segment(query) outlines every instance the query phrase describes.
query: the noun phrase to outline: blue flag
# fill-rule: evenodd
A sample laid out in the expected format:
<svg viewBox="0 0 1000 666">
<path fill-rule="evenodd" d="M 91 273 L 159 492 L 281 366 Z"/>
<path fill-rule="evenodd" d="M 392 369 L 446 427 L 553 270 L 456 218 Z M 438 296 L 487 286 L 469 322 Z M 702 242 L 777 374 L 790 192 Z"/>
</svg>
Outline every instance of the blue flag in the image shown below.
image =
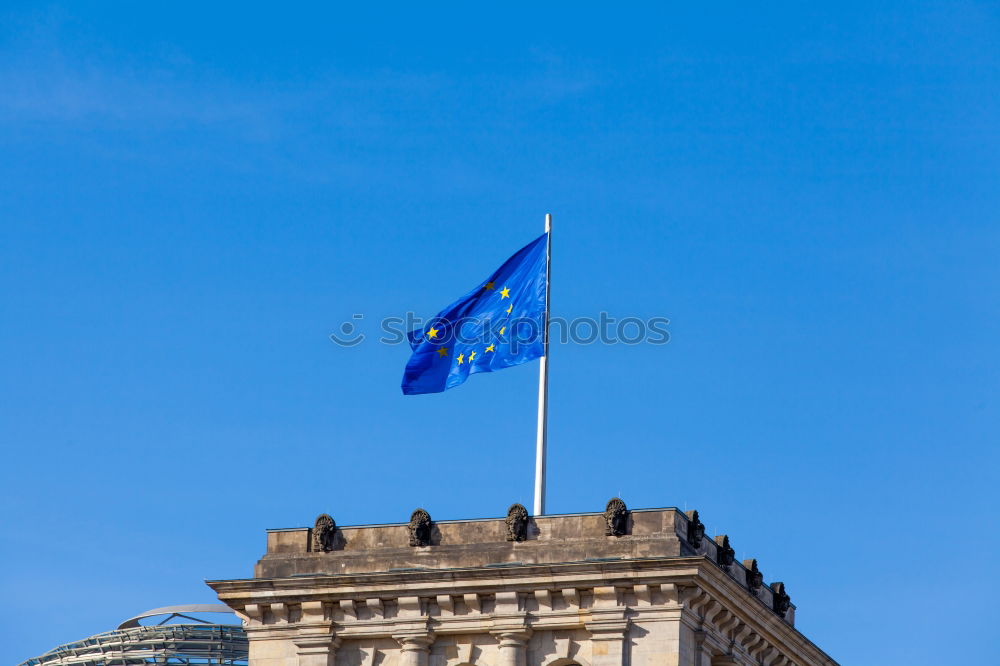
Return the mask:
<svg viewBox="0 0 1000 666">
<path fill-rule="evenodd" d="M 548 236 L 547 232 L 518 251 L 481 284 L 440 312 L 422 329 L 410 332 L 409 339 L 413 352 L 406 366 L 402 383 L 403 393 L 407 395 L 440 392 L 463 383 L 470 374 L 495 371 L 536 359 L 544 355 L 544 333 L 547 282 L 546 263 Z"/>
</svg>

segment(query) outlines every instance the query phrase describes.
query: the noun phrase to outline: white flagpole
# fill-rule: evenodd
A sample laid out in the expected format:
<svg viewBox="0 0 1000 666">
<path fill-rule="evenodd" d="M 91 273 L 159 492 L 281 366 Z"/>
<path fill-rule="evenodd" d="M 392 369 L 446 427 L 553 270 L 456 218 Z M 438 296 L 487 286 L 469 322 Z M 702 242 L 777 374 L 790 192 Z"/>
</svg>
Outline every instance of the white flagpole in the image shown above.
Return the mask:
<svg viewBox="0 0 1000 666">
<path fill-rule="evenodd" d="M 543 339 L 543 355 L 540 360 L 536 447 L 535 478 L 533 515 L 537 516 L 544 515 L 545 511 L 546 453 L 547 441 L 547 404 L 548 386 L 549 326 L 551 235 L 551 229 L 552 217 L 550 213 L 545 215 L 545 230 L 548 234 L 546 252 L 546 285 Z"/>
</svg>

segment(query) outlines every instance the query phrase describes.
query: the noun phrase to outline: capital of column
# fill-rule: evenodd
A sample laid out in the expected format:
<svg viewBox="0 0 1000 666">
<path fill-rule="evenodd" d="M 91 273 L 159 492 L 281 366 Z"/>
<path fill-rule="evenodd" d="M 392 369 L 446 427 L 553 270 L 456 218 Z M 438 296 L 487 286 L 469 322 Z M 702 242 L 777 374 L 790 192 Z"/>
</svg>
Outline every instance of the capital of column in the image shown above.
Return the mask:
<svg viewBox="0 0 1000 666">
<path fill-rule="evenodd" d="M 590 640 L 595 641 L 610 641 L 623 639 L 625 634 L 628 629 L 629 623 L 628 619 L 609 618 L 596 620 L 584 624 L 586 629 L 590 634 Z"/>
<path fill-rule="evenodd" d="M 498 639 L 499 647 L 497 661 L 497 666 L 524 666 L 526 662 L 526 644 L 531 635 L 531 629 L 523 627 L 510 627 L 492 631 L 492 635 Z"/>
<path fill-rule="evenodd" d="M 334 650 L 338 648 L 341 642 L 341 638 L 330 633 L 309 633 L 300 635 L 294 637 L 293 641 L 300 651 L 304 650 L 325 649 Z"/>
<path fill-rule="evenodd" d="M 293 638 L 300 666 L 334 666 L 336 651 L 341 642 L 340 638 L 329 633 L 323 634 L 310 634 L 297 636 Z"/>
<path fill-rule="evenodd" d="M 429 652 L 429 647 L 434 641 L 434 634 L 426 633 L 420 634 L 401 634 L 393 635 L 393 638 L 400 644 L 402 652 Z"/>
<path fill-rule="evenodd" d="M 525 647 L 533 632 L 527 628 L 522 628 L 524 629 L 495 631 L 491 632 L 498 640 L 500 647 Z"/>
</svg>

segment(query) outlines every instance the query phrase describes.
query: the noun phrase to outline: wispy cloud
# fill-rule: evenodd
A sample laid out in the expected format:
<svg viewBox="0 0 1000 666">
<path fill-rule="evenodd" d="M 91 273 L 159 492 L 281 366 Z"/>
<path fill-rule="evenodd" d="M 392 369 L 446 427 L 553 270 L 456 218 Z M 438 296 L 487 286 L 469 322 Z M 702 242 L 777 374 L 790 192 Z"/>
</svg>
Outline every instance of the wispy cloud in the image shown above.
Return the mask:
<svg viewBox="0 0 1000 666">
<path fill-rule="evenodd" d="M 120 128 L 166 129 L 184 124 L 223 127 L 261 138 L 271 137 L 299 113 L 320 112 L 327 124 L 375 127 L 411 104 L 446 107 L 440 95 L 486 94 L 535 107 L 553 104 L 588 93 L 601 84 L 591 68 L 568 61 L 552 51 L 534 48 L 511 74 L 468 72 L 464 81 L 444 72 L 378 70 L 349 74 L 330 72 L 313 79 L 293 82 L 237 80 L 193 61 L 187 54 L 165 45 L 155 57 L 116 52 L 109 44 L 83 45 L 65 37 L 57 19 L 47 16 L 28 25 L 0 51 L 0 115 L 9 121 L 112 124 Z"/>
<path fill-rule="evenodd" d="M 530 134 L 534 113 L 585 97 L 603 83 L 590 67 L 541 48 L 523 53 L 513 64 L 449 69 L 380 66 L 343 71 L 329 70 L 304 78 L 252 78 L 253 71 L 228 71 L 206 65 L 171 45 L 124 51 L 92 34 L 84 38 L 60 25 L 59 17 L 21 18 L 15 27 L 0 15 L 0 23 L 14 38 L 0 38 L 0 138 L 32 142 L 41 134 L 54 136 L 59 143 L 128 162 L 188 164 L 205 161 L 227 171 L 247 172 L 263 168 L 303 181 L 353 183 L 360 187 L 391 180 L 395 186 L 420 188 L 427 179 L 438 179 L 452 189 L 473 188 L 500 177 L 498 169 L 484 167 L 480 146 L 493 146 L 495 136 Z M 476 146 L 454 145 L 449 138 L 464 131 L 481 142 Z"/>
<path fill-rule="evenodd" d="M 217 77 L 198 77 L 198 81 L 184 78 L 164 68 L 136 69 L 124 63 L 65 56 L 62 52 L 32 50 L 13 54 L 0 65 L 0 113 L 9 121 L 41 123 L 64 122 L 114 126 L 123 129 L 138 127 L 160 129 L 191 124 L 235 128 L 262 137 L 271 134 L 280 123 L 280 102 L 295 104 L 291 100 L 270 95 L 259 95 Z"/>
</svg>

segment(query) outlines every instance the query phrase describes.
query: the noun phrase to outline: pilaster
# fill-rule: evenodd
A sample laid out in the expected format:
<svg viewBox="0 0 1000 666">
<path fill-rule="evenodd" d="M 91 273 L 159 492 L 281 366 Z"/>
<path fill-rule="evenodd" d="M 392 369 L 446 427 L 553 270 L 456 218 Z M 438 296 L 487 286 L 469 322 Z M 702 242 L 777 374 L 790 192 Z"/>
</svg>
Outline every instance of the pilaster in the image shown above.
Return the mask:
<svg viewBox="0 0 1000 666">
<path fill-rule="evenodd" d="M 340 643 L 340 639 L 330 634 L 318 634 L 302 635 L 293 638 L 298 659 L 298 666 L 334 666 L 336 650 Z"/>
<path fill-rule="evenodd" d="M 614 586 L 600 586 L 593 589 L 594 606 L 591 610 L 591 621 L 584 624 L 590 635 L 592 654 L 592 666 L 623 666 L 625 662 L 625 637 L 629 626 L 625 607 L 618 605 L 618 593 Z"/>
</svg>

